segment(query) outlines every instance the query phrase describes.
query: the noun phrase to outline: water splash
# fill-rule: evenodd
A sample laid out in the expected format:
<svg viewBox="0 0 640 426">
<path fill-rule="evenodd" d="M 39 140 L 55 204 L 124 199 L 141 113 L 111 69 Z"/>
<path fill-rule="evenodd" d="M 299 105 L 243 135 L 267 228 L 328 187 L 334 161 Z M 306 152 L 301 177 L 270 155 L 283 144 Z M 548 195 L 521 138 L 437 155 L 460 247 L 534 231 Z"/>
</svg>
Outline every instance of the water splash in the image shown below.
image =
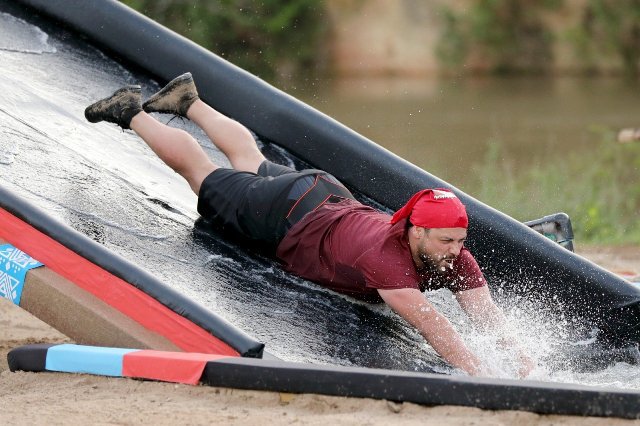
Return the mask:
<svg viewBox="0 0 640 426">
<path fill-rule="evenodd" d="M 57 52 L 56 48 L 48 43 L 48 35 L 38 27 L 6 13 L 2 12 L 0 15 L 0 50 L 34 54 L 53 53 Z"/>
<path fill-rule="evenodd" d="M 569 383 L 584 385 L 633 389 L 640 389 L 640 369 L 638 365 L 640 354 L 637 347 L 618 348 L 614 349 L 606 346 L 598 340 L 599 329 L 584 323 L 579 319 L 564 316 L 551 307 L 525 298 L 512 298 L 506 299 L 501 298 L 497 301 L 502 306 L 506 321 L 503 332 L 508 335 L 513 336 L 522 350 L 537 362 L 537 366 L 526 379 L 530 380 Z M 440 312 L 444 312 L 461 334 L 469 347 L 492 372 L 492 377 L 500 378 L 517 379 L 519 366 L 517 350 L 501 347 L 500 340 L 496 334 L 487 334 L 475 329 L 448 291 L 441 290 L 428 296 Z"/>
</svg>

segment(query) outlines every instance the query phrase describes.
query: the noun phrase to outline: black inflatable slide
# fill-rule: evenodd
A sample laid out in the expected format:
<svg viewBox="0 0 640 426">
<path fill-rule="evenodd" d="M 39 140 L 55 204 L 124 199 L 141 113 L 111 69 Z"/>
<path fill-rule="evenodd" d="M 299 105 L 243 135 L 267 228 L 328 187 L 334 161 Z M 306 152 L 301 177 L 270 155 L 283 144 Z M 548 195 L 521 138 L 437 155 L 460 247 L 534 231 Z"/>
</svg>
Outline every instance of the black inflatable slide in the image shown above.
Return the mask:
<svg viewBox="0 0 640 426">
<path fill-rule="evenodd" d="M 615 347 L 638 344 L 640 340 L 640 289 L 553 242 L 539 233 L 488 206 L 389 152 L 330 118 L 116 1 L 108 0 L 75 1 L 71 0 L 15 0 L 28 10 L 60 23 L 116 57 L 165 81 L 189 70 L 195 77 L 201 97 L 217 109 L 247 126 L 262 139 L 285 149 L 313 167 L 327 170 L 355 191 L 390 209 L 397 209 L 415 192 L 426 187 L 447 187 L 455 191 L 467 207 L 470 221 L 468 245 L 492 286 L 508 294 L 523 295 L 543 302 L 558 314 L 598 327 L 602 342 Z M 519 409 L 539 412 L 636 418 L 640 417 L 636 392 L 601 390 L 582 386 L 487 379 L 467 379 L 426 374 L 359 369 L 319 367 L 273 361 L 239 359 L 214 363 L 206 367 L 202 382 L 221 386 L 394 399 L 429 404 L 460 404 L 495 409 Z M 241 336 L 242 343 L 258 353 L 262 349 L 253 342 Z M 169 291 L 162 290 L 162 299 L 177 297 Z M 14 212 L 21 204 L 16 200 L 16 206 L 3 206 Z"/>
<path fill-rule="evenodd" d="M 490 282 L 502 285 L 507 291 L 555 300 L 558 309 L 563 309 L 568 316 L 578 315 L 596 323 L 615 341 L 640 341 L 640 290 L 579 256 L 572 254 L 520 223 L 454 188 L 449 184 L 405 161 L 328 117 L 143 16 L 114 1 L 90 1 L 86 2 L 25 0 L 21 1 L 66 24 L 125 59 L 166 81 L 189 70 L 198 82 L 199 91 L 203 99 L 225 114 L 240 121 L 263 138 L 277 143 L 313 166 L 327 171 L 338 177 L 349 186 L 387 207 L 397 209 L 414 193 L 426 187 L 448 187 L 454 190 L 466 206 L 470 217 L 469 246 Z"/>
<path fill-rule="evenodd" d="M 85 236 L 51 217 L 31 204 L 0 187 L 0 238 L 21 243 L 15 245 L 29 247 L 39 246 L 38 249 L 46 250 L 51 259 L 65 257 L 65 253 L 58 253 L 55 247 L 47 247 L 45 241 L 50 238 L 98 267 L 140 290 L 151 297 L 152 303 L 160 303 L 204 330 L 243 356 L 262 358 L 264 344 L 255 340 L 214 313 L 167 286 L 152 275 Z M 74 266 L 80 274 L 91 274 L 93 271 L 85 271 L 81 266 Z M 158 326 L 167 319 L 151 318 Z M 133 310 L 140 310 L 142 306 L 134 306 Z"/>
</svg>

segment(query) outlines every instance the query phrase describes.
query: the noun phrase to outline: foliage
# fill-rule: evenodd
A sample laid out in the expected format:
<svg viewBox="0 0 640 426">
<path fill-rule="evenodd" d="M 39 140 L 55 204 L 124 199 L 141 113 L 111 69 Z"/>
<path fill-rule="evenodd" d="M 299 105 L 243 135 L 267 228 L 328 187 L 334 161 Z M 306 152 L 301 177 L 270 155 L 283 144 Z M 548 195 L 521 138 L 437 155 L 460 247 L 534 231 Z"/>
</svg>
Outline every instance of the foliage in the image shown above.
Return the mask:
<svg viewBox="0 0 640 426">
<path fill-rule="evenodd" d="M 457 13 L 447 6 L 442 13 L 444 28 L 436 51 L 443 65 L 451 69 L 458 69 L 470 60 L 476 65 L 483 65 L 491 72 L 545 72 L 551 68 L 553 59 L 553 44 L 558 40 L 568 40 L 573 47 L 579 62 L 584 66 L 586 71 L 592 73 L 610 69 L 622 68 L 629 76 L 637 76 L 640 72 L 640 0 L 587 0 L 584 5 L 572 5 L 581 12 L 578 24 L 567 30 L 555 33 L 550 27 L 548 17 L 554 12 L 563 12 L 564 0 L 477 0 L 463 13 Z"/>
<path fill-rule="evenodd" d="M 259 2 L 250 0 L 121 0 L 127 5 L 252 73 L 267 79 L 286 77 L 290 74 L 306 72 L 320 64 L 325 56 L 316 53 L 320 50 L 320 42 L 325 31 L 323 15 L 324 11 L 322 4 L 313 0 L 263 0 Z"/>
<path fill-rule="evenodd" d="M 553 39 L 552 33 L 543 24 L 542 13 L 559 8 L 563 0 L 478 0 L 464 13 L 457 13 L 449 8 L 443 9 L 444 29 L 437 48 L 437 54 L 445 66 L 456 68 L 462 65 L 472 56 L 475 61 L 485 64 L 489 70 L 500 73 L 519 72 L 544 72 L 549 68 L 552 57 L 551 47 Z"/>
<path fill-rule="evenodd" d="M 580 25 L 571 32 L 570 36 L 578 53 L 585 63 L 595 69 L 597 68 L 596 58 L 617 58 L 628 75 L 637 76 L 640 70 L 640 0 L 590 0 L 583 12 Z"/>
<path fill-rule="evenodd" d="M 554 158 L 535 165 L 522 174 L 517 174 L 510 165 L 501 161 L 502 144 L 498 141 L 492 141 L 484 161 L 475 170 L 477 181 L 474 188 L 464 188 L 467 192 L 477 194 L 477 198 L 490 205 L 521 221 L 537 219 L 545 214 L 564 212 L 570 215 L 577 243 L 619 243 L 640 244 L 640 187 L 637 183 L 640 179 L 640 144 L 619 144 L 615 142 L 615 135 L 606 129 L 591 129 L 602 135 L 600 147 L 588 158 L 570 154 L 564 158 Z"/>
</svg>

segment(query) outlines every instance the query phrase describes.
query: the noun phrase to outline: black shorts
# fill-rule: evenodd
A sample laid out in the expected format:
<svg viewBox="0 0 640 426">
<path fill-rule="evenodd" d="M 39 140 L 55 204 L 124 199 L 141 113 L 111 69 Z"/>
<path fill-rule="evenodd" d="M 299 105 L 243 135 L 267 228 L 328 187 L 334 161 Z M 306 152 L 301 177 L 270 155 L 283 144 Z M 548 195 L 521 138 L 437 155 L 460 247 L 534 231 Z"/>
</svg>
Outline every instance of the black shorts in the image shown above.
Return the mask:
<svg viewBox="0 0 640 426">
<path fill-rule="evenodd" d="M 334 176 L 320 170 L 306 170 L 300 171 L 265 160 L 259 167 L 257 174 L 225 168 L 217 169 L 205 178 L 200 188 L 198 202 L 198 211 L 203 218 L 212 222 L 226 232 L 232 232 L 247 240 L 259 241 L 274 249 L 292 225 L 296 223 L 307 213 L 327 202 L 334 202 L 347 198 L 355 198 Z"/>
</svg>

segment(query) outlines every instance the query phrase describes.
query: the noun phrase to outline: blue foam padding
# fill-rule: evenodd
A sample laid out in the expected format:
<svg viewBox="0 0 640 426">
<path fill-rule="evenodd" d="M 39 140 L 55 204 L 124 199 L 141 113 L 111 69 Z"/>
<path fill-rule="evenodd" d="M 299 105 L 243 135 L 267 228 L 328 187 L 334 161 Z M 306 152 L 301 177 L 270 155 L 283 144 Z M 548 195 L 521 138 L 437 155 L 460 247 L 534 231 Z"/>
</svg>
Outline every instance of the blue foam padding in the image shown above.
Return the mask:
<svg viewBox="0 0 640 426">
<path fill-rule="evenodd" d="M 0 297 L 6 298 L 13 301 L 14 304 L 19 305 L 27 271 L 36 267 L 43 266 L 43 264 L 32 258 L 28 255 L 10 244 L 4 244 L 0 246 Z"/>
<path fill-rule="evenodd" d="M 107 348 L 91 346 L 85 346 L 69 344 L 62 344 L 48 349 L 46 360 L 46 370 L 53 371 L 77 373 L 85 373 L 110 376 L 122 376 L 122 367 L 124 355 L 131 352 L 138 351 L 138 349 Z"/>
</svg>

